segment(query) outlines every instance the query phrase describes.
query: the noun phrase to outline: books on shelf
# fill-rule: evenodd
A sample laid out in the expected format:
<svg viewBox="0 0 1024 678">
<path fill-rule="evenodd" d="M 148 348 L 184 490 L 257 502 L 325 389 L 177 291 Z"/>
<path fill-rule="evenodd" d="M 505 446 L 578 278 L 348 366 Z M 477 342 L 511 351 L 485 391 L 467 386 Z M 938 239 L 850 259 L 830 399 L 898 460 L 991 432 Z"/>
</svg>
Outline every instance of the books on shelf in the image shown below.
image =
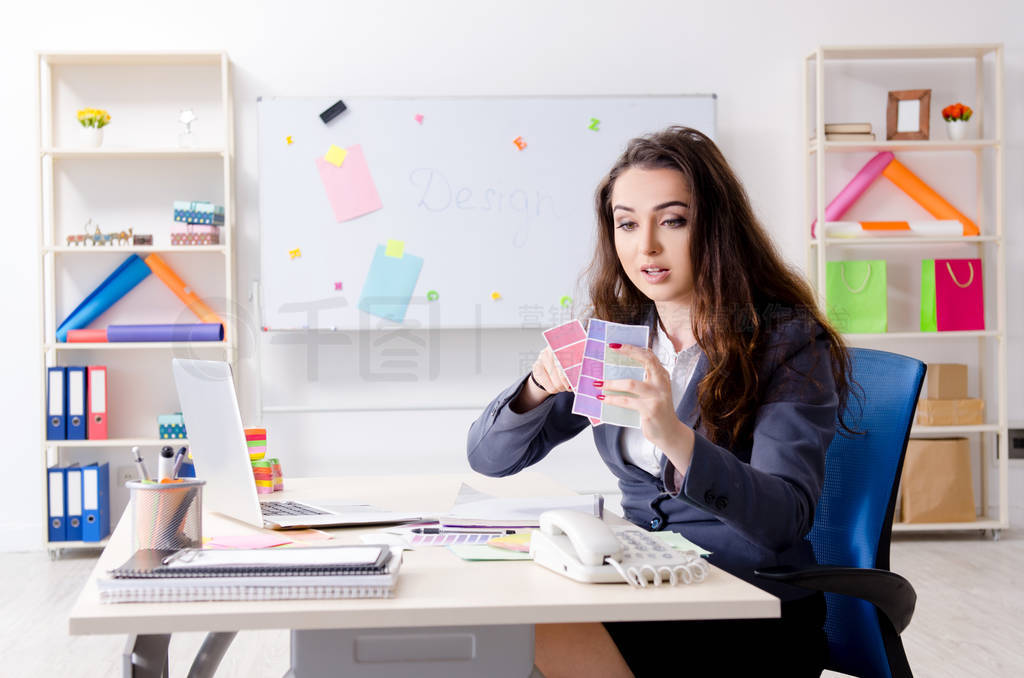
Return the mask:
<svg viewBox="0 0 1024 678">
<path fill-rule="evenodd" d="M 237 549 L 221 550 L 185 549 L 176 552 L 147 549 L 137 551 L 130 560 L 97 581 L 101 602 L 170 602 L 352 598 L 386 598 L 394 594 L 402 559 L 401 550 L 393 551 L 384 545 L 339 546 L 268 549 Z"/>
<path fill-rule="evenodd" d="M 826 132 L 826 141 L 875 141 L 876 137 L 874 133 L 830 133 Z"/>
<path fill-rule="evenodd" d="M 870 122 L 860 122 L 858 123 L 826 123 L 824 126 L 826 135 L 831 134 L 856 134 L 863 133 L 870 134 L 873 130 Z"/>
</svg>

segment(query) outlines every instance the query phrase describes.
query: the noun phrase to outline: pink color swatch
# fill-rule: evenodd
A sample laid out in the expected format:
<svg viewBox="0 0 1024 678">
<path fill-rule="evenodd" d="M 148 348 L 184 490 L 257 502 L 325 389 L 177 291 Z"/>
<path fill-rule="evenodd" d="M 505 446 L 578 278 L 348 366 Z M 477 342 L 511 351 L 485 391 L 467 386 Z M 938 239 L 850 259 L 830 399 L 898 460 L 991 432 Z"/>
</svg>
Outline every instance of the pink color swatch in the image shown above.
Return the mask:
<svg viewBox="0 0 1024 678">
<path fill-rule="evenodd" d="M 349 147 L 345 161 L 339 168 L 320 157 L 316 158 L 316 164 L 335 217 L 338 222 L 344 222 L 377 210 L 383 206 L 373 181 L 361 144 Z"/>
</svg>

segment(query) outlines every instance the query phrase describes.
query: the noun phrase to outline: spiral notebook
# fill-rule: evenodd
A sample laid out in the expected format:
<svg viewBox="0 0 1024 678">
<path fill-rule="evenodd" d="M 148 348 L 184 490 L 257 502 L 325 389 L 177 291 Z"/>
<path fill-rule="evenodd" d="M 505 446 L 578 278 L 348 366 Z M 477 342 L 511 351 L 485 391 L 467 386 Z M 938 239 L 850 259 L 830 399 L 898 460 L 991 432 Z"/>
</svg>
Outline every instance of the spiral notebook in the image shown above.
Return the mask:
<svg viewBox="0 0 1024 678">
<path fill-rule="evenodd" d="M 190 549 L 196 553 L 149 551 L 139 551 L 128 562 L 97 581 L 101 602 L 171 602 L 358 598 L 385 598 L 394 595 L 401 563 L 401 551 L 393 552 L 385 546 L 350 546 L 224 551 Z"/>
</svg>

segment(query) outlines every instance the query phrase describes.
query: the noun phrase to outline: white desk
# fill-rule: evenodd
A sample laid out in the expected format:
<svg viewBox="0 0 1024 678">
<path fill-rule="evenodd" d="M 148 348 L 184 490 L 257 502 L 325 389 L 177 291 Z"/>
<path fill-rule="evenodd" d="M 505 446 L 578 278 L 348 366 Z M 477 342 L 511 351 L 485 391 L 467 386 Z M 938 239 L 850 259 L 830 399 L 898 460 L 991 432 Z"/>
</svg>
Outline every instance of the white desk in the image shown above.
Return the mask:
<svg viewBox="0 0 1024 678">
<path fill-rule="evenodd" d="M 527 561 L 465 562 L 443 547 L 406 551 L 395 598 L 242 602 L 100 604 L 96 579 L 131 556 L 130 517 L 125 516 L 115 531 L 69 615 L 70 634 L 137 634 L 144 636 L 200 631 L 229 631 L 288 628 L 294 630 L 333 629 L 408 629 L 428 627 L 482 627 L 507 624 L 528 629 L 531 652 L 533 625 L 538 623 L 779 617 L 779 599 L 714 567 L 700 585 L 635 589 L 625 585 L 586 585 L 569 580 Z M 286 492 L 274 494 L 274 499 L 305 499 L 313 502 L 342 499 L 364 501 L 384 508 L 442 514 L 450 508 L 462 481 L 493 495 L 517 496 L 571 494 L 568 489 L 537 473 L 523 473 L 499 480 L 476 475 L 400 476 L 300 479 L 286 478 Z M 260 532 L 257 528 L 214 514 L 206 514 L 203 527 L 206 537 Z M 375 527 L 330 530 L 335 539 L 305 545 L 359 543 L 359 535 L 382 529 Z M 296 636 L 293 632 L 293 662 Z"/>
</svg>

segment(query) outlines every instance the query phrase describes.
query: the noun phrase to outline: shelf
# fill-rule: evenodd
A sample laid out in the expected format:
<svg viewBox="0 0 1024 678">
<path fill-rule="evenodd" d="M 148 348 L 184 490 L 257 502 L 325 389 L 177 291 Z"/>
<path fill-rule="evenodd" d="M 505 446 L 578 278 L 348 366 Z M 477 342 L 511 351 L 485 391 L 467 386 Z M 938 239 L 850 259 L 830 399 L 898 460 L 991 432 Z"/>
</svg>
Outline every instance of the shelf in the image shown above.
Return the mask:
<svg viewBox="0 0 1024 678">
<path fill-rule="evenodd" d="M 911 432 L 911 436 L 920 435 L 937 435 L 963 433 L 998 433 L 1003 429 L 995 424 L 982 424 L 980 425 L 929 426 L 913 426 Z"/>
<path fill-rule="evenodd" d="M 830 46 L 821 48 L 823 60 L 849 60 L 872 59 L 888 60 L 911 59 L 953 59 L 976 58 L 995 52 L 1001 47 L 997 44 L 967 44 L 963 45 L 918 45 L 906 46 L 902 45 L 854 46 Z M 817 56 L 817 51 L 808 55 L 807 60 L 814 60 Z"/>
<path fill-rule="evenodd" d="M 67 549 L 71 550 L 94 549 L 100 549 L 105 548 L 110 539 L 109 535 L 98 542 L 70 541 L 61 541 L 47 542 L 47 550 Z"/>
<path fill-rule="evenodd" d="M 847 341 L 892 339 L 930 339 L 934 338 L 953 339 L 976 338 L 993 338 L 1001 336 L 999 332 L 992 330 L 983 331 L 958 331 L 936 332 L 899 332 L 877 333 L 863 333 L 859 334 L 849 333 L 843 335 Z"/>
<path fill-rule="evenodd" d="M 221 245 L 169 246 L 48 246 L 43 248 L 43 253 L 86 253 L 95 254 L 118 253 L 174 253 L 183 252 L 194 253 L 199 252 L 228 254 L 227 246 Z"/>
<path fill-rule="evenodd" d="M 889 151 L 893 152 L 918 151 L 974 151 L 989 148 L 999 148 L 1000 144 L 996 140 L 984 139 L 982 140 L 954 141 L 936 140 L 878 141 L 871 142 L 851 141 L 826 141 L 824 147 L 826 151 L 849 152 L 874 152 Z M 816 141 L 810 141 L 808 147 L 808 153 L 813 154 L 817 152 L 819 145 Z"/>
<path fill-rule="evenodd" d="M 108 350 L 131 349 L 212 348 L 219 348 L 228 349 L 232 348 L 231 342 L 225 341 L 217 342 L 209 341 L 207 342 L 107 342 L 87 343 L 59 342 L 47 343 L 43 345 L 44 350 L 56 350 L 60 351 L 75 350 Z"/>
<path fill-rule="evenodd" d="M 50 156 L 56 159 L 65 158 L 82 158 L 97 159 L 102 158 L 141 159 L 164 158 L 223 158 L 227 151 L 223 148 L 199 148 L 185 149 L 167 148 L 45 148 L 40 151 L 42 156 Z"/>
<path fill-rule="evenodd" d="M 136 438 L 122 438 L 120 439 L 85 440 L 46 440 L 44 443 L 46 447 L 77 448 L 122 447 L 131 447 L 135 446 L 146 447 L 171 445 L 173 446 L 190 444 L 187 439 Z"/>
<path fill-rule="evenodd" d="M 994 529 L 1004 529 L 1009 526 L 997 520 L 981 518 L 972 522 L 916 523 L 894 522 L 892 526 L 892 532 L 924 532 L 947 531 L 969 531 Z"/>
<path fill-rule="evenodd" d="M 863 246 L 892 245 L 919 245 L 942 244 L 961 244 L 968 245 L 988 243 L 998 243 L 1002 240 L 1001 236 L 987 235 L 989 236 L 892 236 L 870 237 L 826 238 L 825 242 L 826 246 L 848 246 L 852 247 Z M 819 239 L 810 239 L 810 246 L 815 247 L 819 245 Z"/>
<path fill-rule="evenodd" d="M 82 65 L 97 66 L 108 65 L 112 66 L 169 65 L 219 65 L 227 53 L 221 52 L 189 52 L 167 53 L 148 52 L 112 53 L 51 52 L 40 52 L 38 56 L 44 58 L 50 65 Z"/>
</svg>

